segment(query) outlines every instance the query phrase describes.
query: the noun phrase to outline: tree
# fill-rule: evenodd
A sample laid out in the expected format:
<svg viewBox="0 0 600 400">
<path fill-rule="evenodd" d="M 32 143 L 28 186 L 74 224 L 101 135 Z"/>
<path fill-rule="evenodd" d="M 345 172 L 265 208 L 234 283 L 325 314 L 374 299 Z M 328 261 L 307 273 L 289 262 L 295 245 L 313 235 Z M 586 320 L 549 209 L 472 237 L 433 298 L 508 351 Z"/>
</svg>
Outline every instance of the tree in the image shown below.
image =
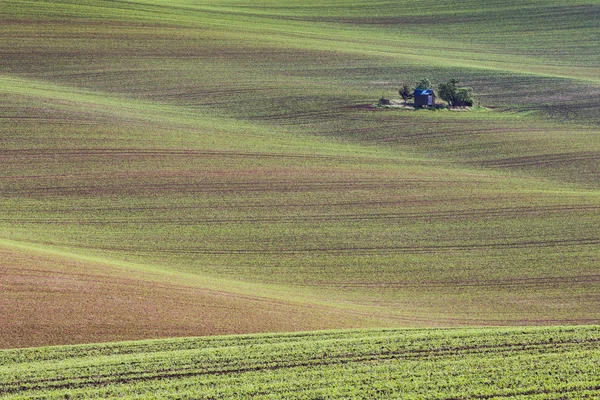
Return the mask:
<svg viewBox="0 0 600 400">
<path fill-rule="evenodd" d="M 416 89 L 432 89 L 433 87 L 433 86 L 431 82 L 428 78 L 424 78 L 422 79 L 416 83 Z"/>
<path fill-rule="evenodd" d="M 451 79 L 445 83 L 441 83 L 438 87 L 438 91 L 437 93 L 440 98 L 445 101 L 451 106 L 453 106 L 456 100 L 456 96 L 457 86 L 456 86 L 459 81 L 455 79 Z"/>
<path fill-rule="evenodd" d="M 472 93 L 472 89 L 465 87 L 459 87 L 456 85 L 460 82 L 455 79 L 450 79 L 448 82 L 440 84 L 438 87 L 438 96 L 443 100 L 447 102 L 451 107 L 458 106 L 472 106 L 473 102 Z"/>
<path fill-rule="evenodd" d="M 411 88 L 406 84 L 405 83 L 399 91 L 400 96 L 401 96 L 404 101 L 405 105 L 407 102 L 407 100 L 413 97 L 413 94 Z"/>
<path fill-rule="evenodd" d="M 473 105 L 472 89 L 470 88 L 462 87 L 464 88 L 458 88 L 456 94 L 456 101 L 455 105 L 460 106 L 469 106 L 469 107 Z"/>
</svg>

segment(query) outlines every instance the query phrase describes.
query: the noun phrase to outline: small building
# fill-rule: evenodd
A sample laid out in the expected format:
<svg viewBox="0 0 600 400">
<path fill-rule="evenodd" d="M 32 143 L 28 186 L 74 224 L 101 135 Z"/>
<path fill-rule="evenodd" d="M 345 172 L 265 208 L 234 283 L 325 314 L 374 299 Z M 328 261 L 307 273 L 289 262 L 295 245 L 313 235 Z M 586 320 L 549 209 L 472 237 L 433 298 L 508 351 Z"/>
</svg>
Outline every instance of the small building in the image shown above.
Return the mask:
<svg viewBox="0 0 600 400">
<path fill-rule="evenodd" d="M 435 104 L 435 95 L 432 89 L 415 89 L 413 96 L 414 96 L 414 105 L 420 107 L 424 106 L 428 106 L 433 107 Z"/>
</svg>

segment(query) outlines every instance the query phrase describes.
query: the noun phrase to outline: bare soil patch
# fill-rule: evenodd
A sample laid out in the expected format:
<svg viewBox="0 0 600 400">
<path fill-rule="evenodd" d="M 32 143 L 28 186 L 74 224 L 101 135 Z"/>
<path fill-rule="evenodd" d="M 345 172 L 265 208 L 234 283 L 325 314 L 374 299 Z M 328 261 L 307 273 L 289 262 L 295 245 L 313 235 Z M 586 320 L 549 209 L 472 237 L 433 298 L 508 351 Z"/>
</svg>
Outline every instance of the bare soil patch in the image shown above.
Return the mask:
<svg viewBox="0 0 600 400">
<path fill-rule="evenodd" d="M 0 329 L 0 348 L 9 348 L 184 336 L 197 336 L 257 332 L 277 332 L 350 327 L 349 318 L 330 310 L 276 301 L 264 298 L 230 293 L 222 291 L 159 281 L 156 276 L 128 272 L 115 267 L 78 261 L 51 256 L 23 252 L 19 250 L 0 248 L 0 314 L 2 318 Z"/>
</svg>

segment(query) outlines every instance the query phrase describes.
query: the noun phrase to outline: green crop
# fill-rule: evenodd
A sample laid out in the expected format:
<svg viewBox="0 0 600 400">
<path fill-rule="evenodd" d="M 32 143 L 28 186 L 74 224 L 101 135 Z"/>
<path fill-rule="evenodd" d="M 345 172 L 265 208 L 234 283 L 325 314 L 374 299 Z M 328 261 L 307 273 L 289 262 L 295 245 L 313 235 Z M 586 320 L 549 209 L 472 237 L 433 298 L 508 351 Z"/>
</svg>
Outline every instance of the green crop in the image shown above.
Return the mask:
<svg viewBox="0 0 600 400">
<path fill-rule="evenodd" d="M 26 349 L 0 352 L 0 394 L 8 398 L 191 398 L 430 398 L 521 398 L 554 399 L 565 397 L 576 399 L 591 398 L 598 395 L 599 331 L 597 327 L 432 330 L 377 330 L 201 338 Z"/>
</svg>

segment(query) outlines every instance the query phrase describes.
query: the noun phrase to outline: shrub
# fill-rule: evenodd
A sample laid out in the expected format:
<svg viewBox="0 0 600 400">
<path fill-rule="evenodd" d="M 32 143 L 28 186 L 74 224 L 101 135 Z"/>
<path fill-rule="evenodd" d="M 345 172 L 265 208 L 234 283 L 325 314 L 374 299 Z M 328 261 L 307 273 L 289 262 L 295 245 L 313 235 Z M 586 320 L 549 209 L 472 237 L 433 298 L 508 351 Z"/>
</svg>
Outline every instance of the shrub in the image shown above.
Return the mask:
<svg viewBox="0 0 600 400">
<path fill-rule="evenodd" d="M 458 106 L 472 106 L 473 104 L 472 89 L 465 87 L 456 87 L 459 81 L 455 79 L 452 79 L 447 82 L 440 84 L 438 87 L 438 96 L 443 100 L 447 102 L 451 107 Z"/>
<path fill-rule="evenodd" d="M 428 78 L 424 78 L 422 79 L 416 83 L 416 89 L 432 89 L 433 87 L 433 86 L 431 82 Z"/>
<path fill-rule="evenodd" d="M 413 97 L 413 90 L 406 84 L 405 83 L 399 91 L 399 93 L 405 104 L 406 104 L 407 100 Z"/>
</svg>

